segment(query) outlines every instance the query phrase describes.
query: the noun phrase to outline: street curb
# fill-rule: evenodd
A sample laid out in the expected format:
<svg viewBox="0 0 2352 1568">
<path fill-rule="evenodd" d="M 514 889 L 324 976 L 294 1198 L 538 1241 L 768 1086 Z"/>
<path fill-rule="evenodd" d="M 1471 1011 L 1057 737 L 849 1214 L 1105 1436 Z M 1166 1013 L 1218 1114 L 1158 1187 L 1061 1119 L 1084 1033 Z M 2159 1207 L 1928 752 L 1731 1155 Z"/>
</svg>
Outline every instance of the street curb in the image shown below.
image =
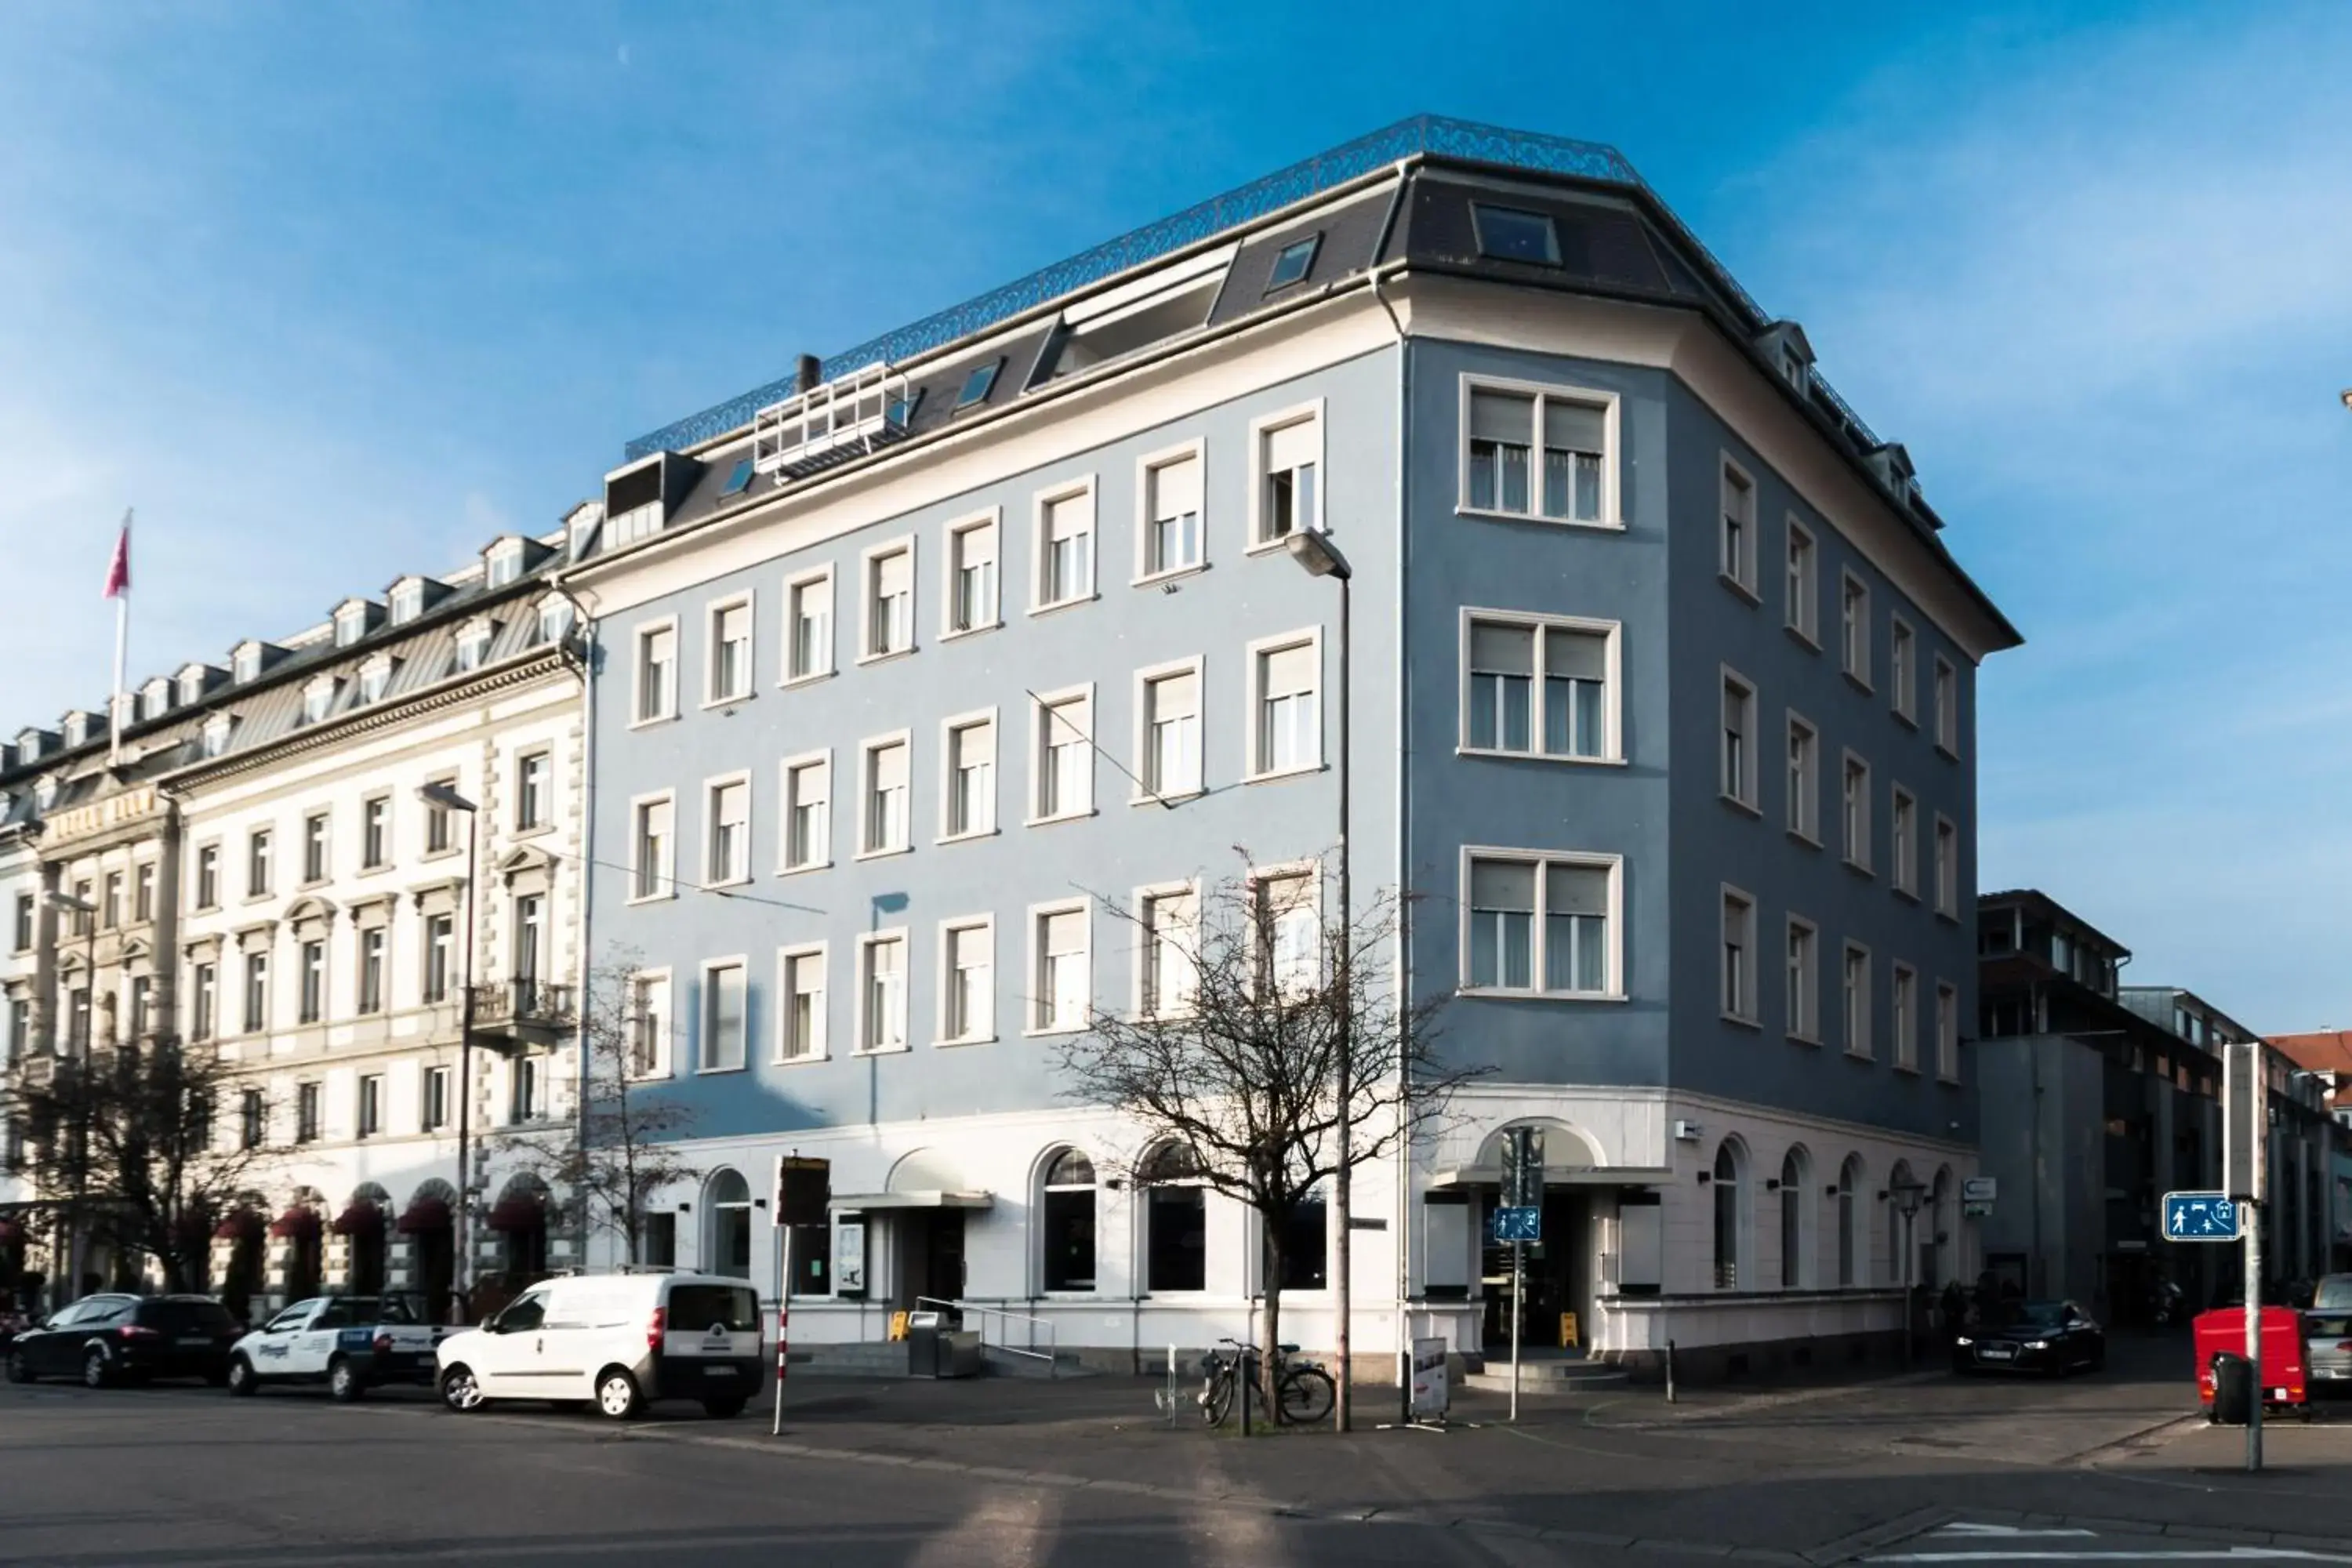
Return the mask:
<svg viewBox="0 0 2352 1568">
<path fill-rule="evenodd" d="M 1686 1412 L 1661 1415 L 1643 1419 L 1617 1421 L 1599 1419 L 1605 1411 L 1631 1403 L 1622 1399 L 1604 1402 L 1584 1412 L 1582 1425 L 1591 1429 L 1633 1431 L 1669 1427 L 1713 1419 L 1733 1417 L 1832 1398 L 1919 1385 L 1944 1381 L 1950 1373 L 1941 1371 L 1920 1371 L 1864 1383 L 1834 1384 L 1748 1395 L 1721 1405 L 1693 1407 Z"/>
<path fill-rule="evenodd" d="M 1879 1547 L 1931 1531 L 1957 1517 L 1955 1510 L 1948 1507 L 1931 1506 L 1860 1530 L 1802 1552 L 1802 1560 L 1810 1564 L 1825 1565 L 1851 1561 Z"/>
<path fill-rule="evenodd" d="M 2101 1458 L 2130 1446 L 2145 1443 L 2152 1437 L 2161 1442 L 2207 1423 L 2202 1414 L 2192 1414 L 2169 1418 L 2111 1439 L 2066 1458 L 2059 1463 L 2080 1468 L 2095 1468 Z"/>
</svg>

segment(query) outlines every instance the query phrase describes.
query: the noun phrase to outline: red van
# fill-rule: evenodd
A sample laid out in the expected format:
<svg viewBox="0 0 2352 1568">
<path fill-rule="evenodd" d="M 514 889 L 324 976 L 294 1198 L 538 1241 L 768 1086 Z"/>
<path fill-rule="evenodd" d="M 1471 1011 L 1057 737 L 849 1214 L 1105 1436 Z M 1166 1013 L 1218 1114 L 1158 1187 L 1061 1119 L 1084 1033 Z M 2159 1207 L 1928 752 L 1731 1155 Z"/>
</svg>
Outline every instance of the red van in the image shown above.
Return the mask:
<svg viewBox="0 0 2352 1568">
<path fill-rule="evenodd" d="M 2282 1305 L 2261 1308 L 2261 1382 L 2264 1407 L 2288 1407 L 2308 1414 L 2308 1361 L 2300 1314 Z M 2220 1352 L 2244 1356 L 2246 1335 L 2243 1307 L 2230 1307 L 2200 1313 L 2193 1321 L 2196 1367 L 2200 1403 L 2210 1411 L 2216 1394 L 2211 1359 Z"/>
</svg>

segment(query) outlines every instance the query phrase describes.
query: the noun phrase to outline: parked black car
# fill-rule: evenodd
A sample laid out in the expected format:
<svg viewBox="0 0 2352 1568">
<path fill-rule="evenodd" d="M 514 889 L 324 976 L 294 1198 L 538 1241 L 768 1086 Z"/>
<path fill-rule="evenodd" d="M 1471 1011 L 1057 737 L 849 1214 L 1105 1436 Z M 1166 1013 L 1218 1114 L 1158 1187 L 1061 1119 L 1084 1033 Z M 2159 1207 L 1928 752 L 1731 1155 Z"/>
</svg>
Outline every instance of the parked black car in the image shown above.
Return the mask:
<svg viewBox="0 0 2352 1568">
<path fill-rule="evenodd" d="M 76 1377 L 90 1387 L 162 1377 L 201 1378 L 218 1385 L 226 1380 L 229 1348 L 242 1331 L 221 1303 L 210 1298 L 188 1295 L 149 1298 L 104 1293 L 76 1301 L 43 1323 L 18 1333 L 6 1350 L 8 1380 L 23 1384 L 45 1377 Z"/>
<path fill-rule="evenodd" d="M 2105 1365 L 2105 1342 L 2103 1330 L 2072 1301 L 2010 1303 L 1996 1311 L 1992 1323 L 1970 1325 L 1956 1337 L 1951 1355 L 1955 1373 L 2028 1371 L 2060 1376 L 2077 1369 L 2096 1371 Z"/>
</svg>

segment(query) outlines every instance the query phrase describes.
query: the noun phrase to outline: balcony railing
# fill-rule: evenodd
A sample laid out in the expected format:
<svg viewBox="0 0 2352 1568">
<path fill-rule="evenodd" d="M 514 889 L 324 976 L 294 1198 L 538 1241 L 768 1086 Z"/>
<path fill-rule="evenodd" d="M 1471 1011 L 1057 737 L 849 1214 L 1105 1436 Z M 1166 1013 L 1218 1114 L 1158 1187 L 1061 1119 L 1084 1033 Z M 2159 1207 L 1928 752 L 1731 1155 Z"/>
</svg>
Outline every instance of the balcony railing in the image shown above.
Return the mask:
<svg viewBox="0 0 2352 1568">
<path fill-rule="evenodd" d="M 476 1034 L 522 1039 L 551 1037 L 573 1027 L 577 1015 L 575 986 L 527 977 L 477 984 L 473 988 L 473 1020 Z"/>
</svg>

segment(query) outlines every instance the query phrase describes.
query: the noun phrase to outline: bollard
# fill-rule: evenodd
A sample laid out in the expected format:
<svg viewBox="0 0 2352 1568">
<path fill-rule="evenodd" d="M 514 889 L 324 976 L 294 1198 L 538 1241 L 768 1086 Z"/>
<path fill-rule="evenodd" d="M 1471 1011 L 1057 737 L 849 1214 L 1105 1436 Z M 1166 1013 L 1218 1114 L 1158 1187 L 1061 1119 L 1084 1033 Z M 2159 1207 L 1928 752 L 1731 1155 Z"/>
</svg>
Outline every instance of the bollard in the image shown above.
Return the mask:
<svg viewBox="0 0 2352 1568">
<path fill-rule="evenodd" d="M 1668 1339 L 1665 1348 L 1665 1375 L 1666 1401 L 1670 1404 L 1676 1403 L 1675 1371 L 1675 1347 L 1674 1340 Z"/>
</svg>

